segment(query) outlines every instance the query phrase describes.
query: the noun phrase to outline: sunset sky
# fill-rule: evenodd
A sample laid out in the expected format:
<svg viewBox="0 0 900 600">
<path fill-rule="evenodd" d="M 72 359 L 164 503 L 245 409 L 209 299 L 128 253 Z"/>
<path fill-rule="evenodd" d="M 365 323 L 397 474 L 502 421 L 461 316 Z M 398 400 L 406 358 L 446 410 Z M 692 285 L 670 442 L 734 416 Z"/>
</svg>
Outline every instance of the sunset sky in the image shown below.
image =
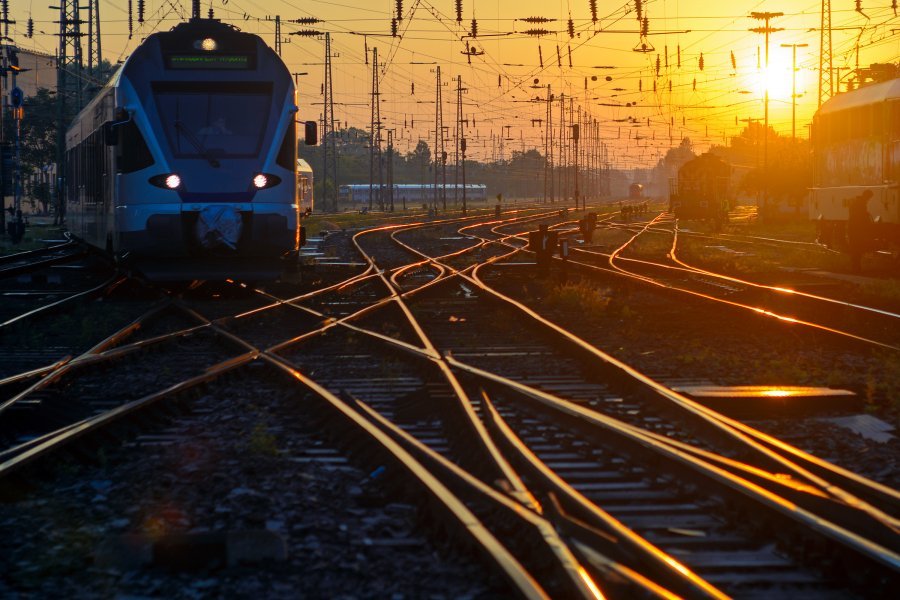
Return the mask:
<svg viewBox="0 0 900 600">
<path fill-rule="evenodd" d="M 283 57 L 292 72 L 308 72 L 300 78 L 301 118 L 317 119 L 322 111 L 324 39 L 287 35 L 304 28 L 332 33 L 335 115 L 342 124 L 369 129 L 371 66 L 366 64 L 366 51 L 377 46 L 382 80 L 382 116 L 386 128 L 394 129 L 399 151 L 409 151 L 419 139 L 434 140 L 435 67 L 442 66 L 444 125 L 451 127 L 448 148 L 452 154 L 456 111 L 455 78 L 460 75 L 468 91 L 464 99 L 464 116 L 476 122 L 466 130 L 471 158 L 509 157 L 512 150 L 543 148 L 543 123 L 547 103 L 531 101 L 536 97 L 545 98 L 548 83 L 555 95 L 566 94 L 598 121 L 614 167 L 651 166 L 669 146 L 687 135 L 698 152 L 739 132 L 749 119 L 762 119 L 765 69 L 757 67 L 757 55 L 764 64 L 764 36 L 747 30 L 764 24 L 749 17 L 750 11 L 780 11 L 786 14 L 770 24 L 781 29 L 770 37 L 770 124 L 783 135 L 791 134 L 791 49 L 780 44 L 809 44 L 797 50 L 797 135 L 808 136 L 807 125 L 816 108 L 820 44 L 820 2 L 652 0 L 639 3 L 648 20 L 650 52 L 634 52 L 641 42 L 635 2 L 597 2 L 597 23 L 593 23 L 589 0 L 563 2 L 462 0 L 462 23 L 457 23 L 455 0 L 405 1 L 397 39 L 389 36 L 396 0 L 344 1 L 213 0 L 215 15 L 274 44 L 274 23 L 265 17 L 278 14 L 284 20 L 315 16 L 324 22 L 313 25 L 283 24 Z M 862 67 L 874 62 L 896 62 L 900 56 L 900 25 L 889 0 L 861 0 L 862 15 L 853 0 L 832 0 L 833 64 L 844 81 L 857 60 Z M 147 0 L 144 24 L 137 23 L 137 0 L 134 4 L 134 36 L 129 40 L 126 1 L 100 0 L 104 58 L 121 61 L 151 32 L 170 28 L 190 12 L 190 2 Z M 57 13 L 43 3 L 13 2 L 11 36 L 20 47 L 54 54 Z M 24 37 L 29 13 L 35 20 L 35 38 Z M 534 25 L 521 20 L 527 17 L 545 17 L 556 21 Z M 537 38 L 522 32 L 539 28 L 551 31 Z M 467 65 L 466 42 L 479 53 Z M 473 15 L 478 24 L 478 38 L 469 37 Z M 567 32 L 569 15 L 573 20 L 575 38 Z M 553 120 L 558 126 L 559 104 L 554 104 Z M 211 4 L 203 1 L 204 16 Z"/>
</svg>

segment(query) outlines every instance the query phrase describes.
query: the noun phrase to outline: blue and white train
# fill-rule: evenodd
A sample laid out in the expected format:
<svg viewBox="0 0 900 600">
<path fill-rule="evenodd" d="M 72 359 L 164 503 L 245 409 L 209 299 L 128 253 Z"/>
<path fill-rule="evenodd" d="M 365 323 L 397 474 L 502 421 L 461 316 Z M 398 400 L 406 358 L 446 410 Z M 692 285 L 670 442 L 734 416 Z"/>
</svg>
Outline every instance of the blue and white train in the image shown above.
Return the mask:
<svg viewBox="0 0 900 600">
<path fill-rule="evenodd" d="M 259 38 L 216 20 L 195 18 L 166 32 L 152 34 L 137 48 L 99 94 L 79 114 L 67 132 L 64 179 L 66 218 L 70 234 L 109 252 L 154 280 L 168 280 L 278 277 L 285 259 L 296 255 L 302 237 L 297 175 L 297 104 L 294 82 L 284 62 Z M 307 143 L 315 143 L 315 122 L 305 124 Z"/>
</svg>

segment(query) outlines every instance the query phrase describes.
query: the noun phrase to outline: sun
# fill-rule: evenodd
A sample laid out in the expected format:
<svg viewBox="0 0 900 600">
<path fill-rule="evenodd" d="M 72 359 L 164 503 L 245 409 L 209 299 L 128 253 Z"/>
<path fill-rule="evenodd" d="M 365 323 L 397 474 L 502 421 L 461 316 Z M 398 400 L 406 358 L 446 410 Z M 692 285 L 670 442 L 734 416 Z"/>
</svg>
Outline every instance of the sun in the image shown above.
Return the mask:
<svg viewBox="0 0 900 600">
<path fill-rule="evenodd" d="M 753 71 L 752 78 L 753 91 L 760 97 L 764 96 L 767 86 L 770 100 L 790 102 L 792 93 L 792 68 L 793 60 L 790 48 L 772 48 L 770 55 L 768 68 L 764 67 Z M 806 81 L 806 74 L 805 70 L 798 68 L 796 75 L 796 92 L 799 96 L 804 92 Z M 798 56 L 798 64 L 800 61 L 800 56 Z"/>
</svg>

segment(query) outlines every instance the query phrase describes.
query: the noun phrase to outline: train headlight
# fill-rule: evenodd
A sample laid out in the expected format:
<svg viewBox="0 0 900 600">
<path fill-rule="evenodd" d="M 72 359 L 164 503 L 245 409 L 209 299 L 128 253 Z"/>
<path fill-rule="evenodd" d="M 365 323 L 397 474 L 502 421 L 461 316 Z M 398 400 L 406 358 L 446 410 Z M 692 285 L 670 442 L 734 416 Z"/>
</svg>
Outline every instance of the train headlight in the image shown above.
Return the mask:
<svg viewBox="0 0 900 600">
<path fill-rule="evenodd" d="M 182 184 L 181 178 L 178 174 L 171 173 L 167 174 L 163 174 L 154 176 L 149 179 L 149 183 L 155 186 L 171 190 L 175 190 L 181 188 Z"/>
<path fill-rule="evenodd" d="M 204 39 L 195 41 L 193 46 L 197 49 L 200 49 L 207 52 L 215 51 L 218 47 L 216 40 L 212 38 L 204 38 Z"/>
<path fill-rule="evenodd" d="M 281 178 L 273 174 L 259 173 L 252 178 L 252 189 L 260 190 L 270 188 L 280 183 L 281 182 Z"/>
</svg>

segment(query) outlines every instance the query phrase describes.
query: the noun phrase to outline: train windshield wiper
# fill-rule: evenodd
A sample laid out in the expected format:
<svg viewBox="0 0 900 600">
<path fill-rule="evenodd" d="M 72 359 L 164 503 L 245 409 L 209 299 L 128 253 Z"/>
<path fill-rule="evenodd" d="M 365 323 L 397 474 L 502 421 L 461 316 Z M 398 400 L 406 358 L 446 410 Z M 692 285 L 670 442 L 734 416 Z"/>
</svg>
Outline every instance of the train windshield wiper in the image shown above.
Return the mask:
<svg viewBox="0 0 900 600">
<path fill-rule="evenodd" d="M 203 158 L 207 160 L 210 165 L 214 168 L 219 168 L 220 164 L 218 160 L 211 156 L 204 146 L 180 120 L 176 120 L 174 123 L 176 130 L 180 132 Z"/>
</svg>

